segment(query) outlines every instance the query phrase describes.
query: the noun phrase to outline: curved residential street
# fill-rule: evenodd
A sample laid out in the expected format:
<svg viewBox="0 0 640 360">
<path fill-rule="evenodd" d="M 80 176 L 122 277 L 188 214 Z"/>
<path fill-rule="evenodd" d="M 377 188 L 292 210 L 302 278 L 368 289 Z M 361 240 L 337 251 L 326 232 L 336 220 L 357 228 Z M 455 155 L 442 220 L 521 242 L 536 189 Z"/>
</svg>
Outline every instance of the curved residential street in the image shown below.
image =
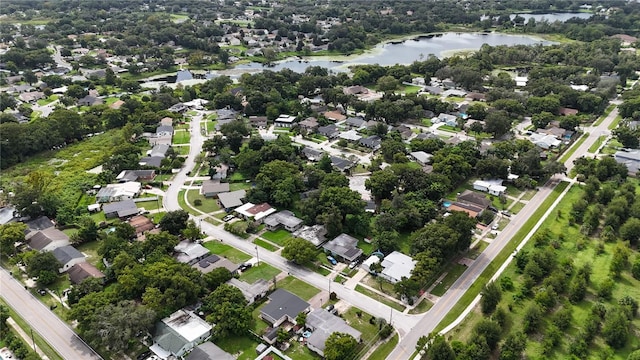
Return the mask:
<svg viewBox="0 0 640 360">
<path fill-rule="evenodd" d="M 41 302 L 25 289 L 23 285 L 12 277 L 6 269 L 0 269 L 0 293 L 2 297 L 10 307 L 16 311 L 29 325 L 36 332 L 64 359 L 85 360 L 102 359 L 99 355 L 94 352 L 67 324 L 60 319 Z M 26 344 L 30 347 L 33 344 Z"/>
</svg>

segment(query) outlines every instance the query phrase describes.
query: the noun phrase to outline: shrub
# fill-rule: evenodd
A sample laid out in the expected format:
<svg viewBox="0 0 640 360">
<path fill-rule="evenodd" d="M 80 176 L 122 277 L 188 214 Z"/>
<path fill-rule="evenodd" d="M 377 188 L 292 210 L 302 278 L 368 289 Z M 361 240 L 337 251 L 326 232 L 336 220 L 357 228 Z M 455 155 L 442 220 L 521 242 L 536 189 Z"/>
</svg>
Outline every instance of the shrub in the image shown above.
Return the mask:
<svg viewBox="0 0 640 360">
<path fill-rule="evenodd" d="M 198 198 L 199 199 L 195 199 L 194 201 L 194 205 L 197 206 L 201 206 L 202 204 L 202 200 Z"/>
</svg>

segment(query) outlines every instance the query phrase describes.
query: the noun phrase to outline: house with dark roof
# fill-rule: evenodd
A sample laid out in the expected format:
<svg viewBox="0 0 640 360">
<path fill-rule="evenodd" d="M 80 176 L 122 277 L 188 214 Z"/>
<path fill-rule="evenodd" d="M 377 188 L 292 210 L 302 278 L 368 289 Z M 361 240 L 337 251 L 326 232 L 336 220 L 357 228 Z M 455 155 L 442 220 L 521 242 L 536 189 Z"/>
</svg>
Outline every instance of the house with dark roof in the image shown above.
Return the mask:
<svg viewBox="0 0 640 360">
<path fill-rule="evenodd" d="M 290 210 L 284 210 L 268 216 L 263 221 L 269 231 L 274 231 L 283 226 L 287 231 L 292 232 L 296 231 L 303 225 L 304 221 L 296 217 Z"/>
<path fill-rule="evenodd" d="M 180 358 L 197 345 L 210 337 L 212 326 L 192 312 L 184 310 L 179 310 L 167 317 L 156 324 L 155 336 L 153 339 L 153 344 L 149 349 L 162 359 L 166 359 L 172 356 L 176 358 Z"/>
<path fill-rule="evenodd" d="M 103 104 L 103 100 L 100 98 L 90 95 L 88 95 L 77 101 L 78 106 L 90 106 L 99 105 Z"/>
<path fill-rule="evenodd" d="M 340 135 L 340 131 L 336 125 L 332 124 L 330 124 L 330 125 L 318 127 L 317 132 L 321 135 L 328 137 L 330 139 L 336 138 Z"/>
<path fill-rule="evenodd" d="M 302 149 L 302 155 L 308 159 L 309 161 L 313 161 L 314 162 L 318 161 L 323 157 L 325 153 L 323 151 L 319 150 L 307 146 Z"/>
<path fill-rule="evenodd" d="M 561 107 L 558 112 L 559 112 L 560 115 L 565 116 L 573 115 L 577 115 L 579 111 L 576 109 L 569 108 L 565 107 Z"/>
<path fill-rule="evenodd" d="M 188 240 L 183 240 L 174 247 L 174 257 L 177 261 L 181 263 L 185 263 L 189 265 L 193 265 L 209 256 L 210 254 L 209 250 L 200 244 L 192 242 Z"/>
<path fill-rule="evenodd" d="M 243 204 L 243 200 L 246 196 L 246 191 L 243 189 L 234 191 L 221 193 L 218 194 L 218 200 L 221 207 L 227 211 L 227 212 L 240 206 Z"/>
<path fill-rule="evenodd" d="M 304 120 L 299 122 L 299 126 L 303 129 L 304 129 L 308 132 L 314 132 L 319 127 L 319 123 L 315 117 L 309 117 Z"/>
<path fill-rule="evenodd" d="M 139 211 L 134 201 L 129 199 L 130 200 L 126 200 L 117 202 L 109 203 L 103 205 L 103 211 L 106 218 L 124 218 L 129 216 L 138 214 Z"/>
<path fill-rule="evenodd" d="M 216 197 L 218 194 L 222 193 L 229 192 L 230 188 L 229 183 L 221 183 L 220 181 L 210 180 L 205 180 L 201 187 L 200 194 L 208 198 Z"/>
<path fill-rule="evenodd" d="M 279 288 L 268 296 L 269 302 L 260 310 L 260 317 L 274 328 L 278 327 L 280 325 L 285 321 L 294 322 L 299 313 L 308 312 L 310 308 L 310 304 L 293 294 L 283 289 Z"/>
<path fill-rule="evenodd" d="M 86 260 L 85 256 L 75 248 L 69 245 L 58 247 L 51 251 L 60 264 L 59 272 L 61 273 L 65 272 L 78 263 L 85 262 Z"/>
<path fill-rule="evenodd" d="M 358 239 L 355 238 L 347 234 L 343 233 L 333 239 L 329 241 L 322 245 L 322 247 L 325 251 L 325 252 L 329 253 L 338 259 L 342 259 L 346 262 L 351 262 L 357 260 L 363 253 L 363 251 L 357 247 Z"/>
<path fill-rule="evenodd" d="M 42 252 L 45 251 L 52 251 L 59 247 L 65 246 L 70 244 L 70 239 L 65 233 L 53 227 L 33 232 L 27 234 L 26 239 L 28 247 L 34 250 Z"/>
<path fill-rule="evenodd" d="M 260 299 L 266 295 L 270 289 L 270 282 L 263 279 L 259 279 L 252 284 L 243 281 L 236 278 L 231 278 L 227 283 L 241 290 L 243 294 L 249 305 Z"/>
<path fill-rule="evenodd" d="M 155 170 L 124 170 L 116 176 L 116 180 L 121 183 L 135 181 L 141 182 L 142 181 L 151 181 L 155 178 L 156 174 Z"/>
<path fill-rule="evenodd" d="M 381 145 L 382 139 L 377 135 L 372 135 L 367 137 L 359 139 L 359 144 L 362 146 L 375 150 L 379 149 Z"/>
<path fill-rule="evenodd" d="M 38 231 L 47 229 L 55 226 L 53 222 L 48 218 L 45 216 L 40 216 L 40 217 L 24 222 L 24 223 L 27 227 L 29 231 Z"/>
<path fill-rule="evenodd" d="M 80 262 L 72 266 L 68 271 L 69 278 L 72 283 L 77 285 L 89 277 L 102 279 L 106 276 L 97 268 L 93 265 L 85 261 L 86 262 Z"/>
<path fill-rule="evenodd" d="M 249 116 L 249 121 L 252 127 L 259 129 L 263 129 L 267 127 L 268 123 L 268 120 L 266 116 Z"/>
<path fill-rule="evenodd" d="M 162 156 L 163 157 L 157 156 L 148 156 L 140 159 L 139 164 L 139 165 L 144 166 L 151 167 L 160 168 L 162 164 L 162 160 L 166 157 Z"/>
<path fill-rule="evenodd" d="M 487 208 L 491 205 L 491 200 L 487 199 L 487 198 L 484 194 L 469 190 L 465 190 L 464 192 L 457 196 L 457 201 L 470 204 L 475 205 L 482 208 L 483 210 Z"/>
<path fill-rule="evenodd" d="M 155 227 L 154 223 L 148 218 L 142 215 L 137 215 L 129 219 L 128 222 L 135 230 L 136 235 L 139 235 L 143 233 L 154 229 Z"/>
<path fill-rule="evenodd" d="M 345 172 L 351 169 L 356 164 L 348 160 L 340 157 L 334 156 L 330 156 L 331 161 L 333 166 L 339 170 Z"/>
<path fill-rule="evenodd" d="M 239 113 L 235 110 L 231 109 L 218 109 L 217 111 L 216 109 L 217 118 L 218 120 L 225 119 L 230 119 L 235 120 L 238 114 Z"/>
<path fill-rule="evenodd" d="M 226 352 L 210 341 L 207 341 L 195 347 L 185 358 L 185 360 L 235 360 L 236 358 L 232 355 Z"/>
<path fill-rule="evenodd" d="M 348 127 L 352 129 L 358 129 L 365 125 L 367 123 L 363 118 L 359 117 L 350 117 L 345 120 L 345 125 Z"/>
<path fill-rule="evenodd" d="M 327 340 L 331 334 L 336 332 L 350 334 L 358 343 L 361 339 L 361 332 L 348 325 L 345 320 L 331 313 L 324 309 L 315 309 L 307 315 L 305 324 L 312 332 L 311 336 L 307 339 L 307 347 L 321 356 L 324 356 L 325 345 Z"/>
</svg>

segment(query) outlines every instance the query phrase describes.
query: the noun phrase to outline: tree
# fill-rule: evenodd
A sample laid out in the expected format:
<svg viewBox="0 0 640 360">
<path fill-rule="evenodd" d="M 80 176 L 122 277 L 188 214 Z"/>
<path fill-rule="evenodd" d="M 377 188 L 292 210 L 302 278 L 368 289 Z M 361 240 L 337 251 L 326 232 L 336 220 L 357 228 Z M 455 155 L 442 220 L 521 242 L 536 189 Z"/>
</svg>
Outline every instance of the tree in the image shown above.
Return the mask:
<svg viewBox="0 0 640 360">
<path fill-rule="evenodd" d="M 24 241 L 25 237 L 25 231 L 27 227 L 24 223 L 16 222 L 8 223 L 0 226 L 0 254 L 7 256 L 10 254 L 15 254 L 16 250 L 15 243 Z"/>
<path fill-rule="evenodd" d="M 377 81 L 378 90 L 383 92 L 396 90 L 400 84 L 399 81 L 392 76 L 381 76 Z"/>
<path fill-rule="evenodd" d="M 502 360 L 520 360 L 522 353 L 526 347 L 526 336 L 521 332 L 516 332 L 508 335 L 503 345 L 502 346 L 499 359 Z"/>
<path fill-rule="evenodd" d="M 608 344 L 615 349 L 619 349 L 625 346 L 629 333 L 629 326 L 630 322 L 624 310 L 619 307 L 615 307 L 607 312 L 601 332 L 602 336 L 607 343 Z"/>
<path fill-rule="evenodd" d="M 207 287 L 210 291 L 214 291 L 216 289 L 221 285 L 225 283 L 233 277 L 233 276 L 229 270 L 221 267 L 222 268 L 217 268 L 203 275 L 203 278 Z"/>
<path fill-rule="evenodd" d="M 542 312 L 540 306 L 536 303 L 531 303 L 527 308 L 524 315 L 523 320 L 523 332 L 530 334 L 536 332 L 539 328 L 542 317 Z"/>
<path fill-rule="evenodd" d="M 499 286 L 493 281 L 486 284 L 481 292 L 481 309 L 484 314 L 489 314 L 493 312 L 500 301 L 502 294 Z"/>
<path fill-rule="evenodd" d="M 186 211 L 182 210 L 168 212 L 163 216 L 159 223 L 160 228 L 164 231 L 166 231 L 174 235 L 179 235 L 182 230 L 186 229 L 189 215 Z"/>
<path fill-rule="evenodd" d="M 473 330 L 474 333 L 485 337 L 487 344 L 492 351 L 496 348 L 500 340 L 501 332 L 502 331 L 501 327 L 497 322 L 487 319 L 483 319 L 476 324 Z"/>
<path fill-rule="evenodd" d="M 485 131 L 492 134 L 496 138 L 500 138 L 511 130 L 511 125 L 512 121 L 508 114 L 504 111 L 493 111 L 488 113 L 485 119 Z"/>
<path fill-rule="evenodd" d="M 77 233 L 77 237 L 80 243 L 84 243 L 93 241 L 97 240 L 98 236 L 98 232 L 99 230 L 95 222 L 92 218 L 88 217 L 84 217 L 79 220 L 79 228 Z"/>
<path fill-rule="evenodd" d="M 195 241 L 204 237 L 204 235 L 201 231 L 201 230 L 196 224 L 194 220 L 191 219 L 187 221 L 187 225 L 185 229 L 182 230 L 182 236 L 188 240 L 193 241 Z"/>
<path fill-rule="evenodd" d="M 346 359 L 351 356 L 358 344 L 355 338 L 349 334 L 337 332 L 334 332 L 329 336 L 325 342 L 325 349 L 324 351 L 325 359 L 330 360 L 339 360 Z"/>
<path fill-rule="evenodd" d="M 317 252 L 315 246 L 310 242 L 306 240 L 299 238 L 291 238 L 286 242 L 285 246 L 282 251 L 282 256 L 291 261 L 297 264 L 306 264 L 312 262 L 316 257 Z"/>
<path fill-rule="evenodd" d="M 427 350 L 427 358 L 431 360 L 455 360 L 456 356 L 450 345 L 442 335 L 436 335 L 432 340 Z"/>
<path fill-rule="evenodd" d="M 140 334 L 147 334 L 152 330 L 155 322 L 155 313 L 144 306 L 130 300 L 126 300 L 115 304 L 108 304 L 104 307 L 98 308 L 90 315 L 88 323 L 82 326 L 84 334 L 91 344 L 107 348 L 113 352 L 116 353 L 127 349 L 131 340 L 135 338 Z"/>
<path fill-rule="evenodd" d="M 236 287 L 226 284 L 221 284 L 218 288 L 205 298 L 203 310 L 209 313 L 207 317 L 207 321 L 215 324 L 213 331 L 213 336 L 219 339 L 234 335 L 240 336 L 245 334 L 250 328 L 252 320 L 251 309 L 247 307 L 247 301 L 241 291 Z"/>
<path fill-rule="evenodd" d="M 402 296 L 406 297 L 408 299 L 409 303 L 413 303 L 412 298 L 418 295 L 420 290 L 420 286 L 418 282 L 414 278 L 410 278 L 402 277 L 403 278 L 394 285 L 394 291 Z"/>
<path fill-rule="evenodd" d="M 398 178 L 391 169 L 387 168 L 386 169 L 378 171 L 373 172 L 369 178 L 365 180 L 365 188 L 371 191 L 371 193 L 375 198 L 379 200 L 386 199 L 390 199 L 393 192 L 398 184 Z"/>
<path fill-rule="evenodd" d="M 633 217 L 627 220 L 619 229 L 620 237 L 624 240 L 629 241 L 630 244 L 633 245 L 637 244 L 640 237 L 640 219 Z"/>
<path fill-rule="evenodd" d="M 26 261 L 27 269 L 27 274 L 31 277 L 38 277 L 38 283 L 42 285 L 48 285 L 54 282 L 57 278 L 59 269 L 62 266 L 55 257 L 52 252 L 42 252 L 33 254 L 33 256 L 28 257 Z"/>
</svg>

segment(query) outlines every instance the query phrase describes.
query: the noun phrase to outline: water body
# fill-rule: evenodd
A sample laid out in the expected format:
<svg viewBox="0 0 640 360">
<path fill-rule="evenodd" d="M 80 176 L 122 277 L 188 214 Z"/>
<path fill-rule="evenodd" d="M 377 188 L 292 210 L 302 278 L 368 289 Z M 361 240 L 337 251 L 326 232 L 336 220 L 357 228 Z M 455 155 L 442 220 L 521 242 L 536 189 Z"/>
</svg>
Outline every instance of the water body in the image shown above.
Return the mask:
<svg viewBox="0 0 640 360">
<path fill-rule="evenodd" d="M 510 35 L 497 33 L 449 33 L 435 35 L 426 35 L 410 39 L 379 44 L 372 50 L 361 55 L 346 57 L 309 57 L 279 61 L 272 66 L 265 66 L 259 63 L 240 64 L 230 71 L 229 74 L 234 74 L 238 72 L 255 72 L 265 70 L 278 71 L 285 68 L 298 72 L 302 72 L 310 66 L 320 66 L 335 71 L 348 71 L 348 66 L 364 64 L 378 64 L 384 66 L 399 64 L 407 65 L 425 58 L 431 54 L 442 58 L 451 55 L 456 52 L 478 50 L 484 43 L 492 46 L 505 45 L 534 45 L 538 44 L 547 45 L 553 43 L 529 36 Z"/>
</svg>

